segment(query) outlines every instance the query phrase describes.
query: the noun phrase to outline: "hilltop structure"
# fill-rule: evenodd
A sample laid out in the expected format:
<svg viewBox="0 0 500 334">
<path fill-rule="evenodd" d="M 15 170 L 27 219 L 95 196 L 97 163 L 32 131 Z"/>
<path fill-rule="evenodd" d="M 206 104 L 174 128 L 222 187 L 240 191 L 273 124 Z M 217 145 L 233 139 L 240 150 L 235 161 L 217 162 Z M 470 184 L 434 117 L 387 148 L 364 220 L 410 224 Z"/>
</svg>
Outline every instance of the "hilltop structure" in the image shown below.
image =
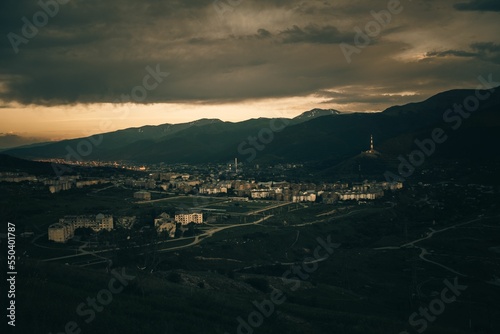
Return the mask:
<svg viewBox="0 0 500 334">
<path fill-rule="evenodd" d="M 363 155 L 373 157 L 377 157 L 381 155 L 380 152 L 376 151 L 374 147 L 374 143 L 373 136 L 372 134 L 370 137 L 370 149 L 366 151 L 362 152 Z"/>
</svg>

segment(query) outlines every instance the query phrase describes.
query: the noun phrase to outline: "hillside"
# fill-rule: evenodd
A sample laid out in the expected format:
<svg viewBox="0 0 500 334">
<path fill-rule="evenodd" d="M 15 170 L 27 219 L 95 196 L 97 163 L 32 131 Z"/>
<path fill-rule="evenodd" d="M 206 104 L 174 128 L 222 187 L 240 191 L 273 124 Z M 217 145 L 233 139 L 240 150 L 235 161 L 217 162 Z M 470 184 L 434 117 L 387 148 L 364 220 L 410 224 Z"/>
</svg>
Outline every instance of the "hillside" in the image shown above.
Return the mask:
<svg viewBox="0 0 500 334">
<path fill-rule="evenodd" d="M 238 157 L 242 162 L 312 162 L 329 161 L 333 164 L 337 164 L 368 149 L 370 134 L 374 136 L 378 151 L 392 158 L 411 152 L 415 138 L 428 138 L 435 127 L 441 127 L 450 133 L 449 139 L 437 153 L 451 157 L 465 158 L 497 152 L 499 119 L 500 95 L 498 90 L 488 98 L 470 118 L 462 119 L 459 128 L 455 130 L 458 114 L 448 115 L 448 122 L 444 122 L 444 114 L 455 104 L 463 103 L 465 98 L 475 94 L 474 90 L 454 90 L 438 94 L 422 102 L 392 107 L 380 113 L 340 113 L 334 110 L 324 110 L 314 109 L 293 119 L 273 119 L 259 118 L 236 123 L 205 119 L 194 122 L 174 125 L 168 124 L 128 129 L 108 133 L 93 138 L 92 152 L 82 159 L 95 160 L 126 160 L 148 163 L 191 163 L 224 162 Z M 68 153 L 68 147 L 76 149 L 81 142 L 88 139 L 73 139 L 36 147 L 11 149 L 4 153 L 25 158 L 64 158 Z"/>
</svg>

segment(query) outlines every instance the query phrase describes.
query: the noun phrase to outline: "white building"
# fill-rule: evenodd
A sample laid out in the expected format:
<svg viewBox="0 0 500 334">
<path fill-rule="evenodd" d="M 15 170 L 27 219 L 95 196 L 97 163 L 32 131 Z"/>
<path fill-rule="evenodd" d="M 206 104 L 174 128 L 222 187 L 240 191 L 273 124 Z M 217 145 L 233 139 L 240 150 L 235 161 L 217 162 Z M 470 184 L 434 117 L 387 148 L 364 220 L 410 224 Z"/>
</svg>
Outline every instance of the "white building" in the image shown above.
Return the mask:
<svg viewBox="0 0 500 334">
<path fill-rule="evenodd" d="M 220 188 L 214 187 L 202 187 L 201 189 L 200 187 L 199 193 L 202 194 L 212 195 L 221 193 L 222 192 Z M 227 193 L 227 190 L 226 191 Z"/>
<path fill-rule="evenodd" d="M 338 193 L 339 197 L 339 199 L 343 201 L 348 200 L 374 200 L 380 198 L 384 196 L 384 192 L 381 190 L 375 191 L 377 190 L 373 191 L 361 192 L 350 191 L 343 193 Z"/>
<path fill-rule="evenodd" d="M 227 190 L 231 188 L 231 183 L 229 182 L 220 182 L 217 184 L 211 184 L 200 187 L 199 192 L 201 194 L 205 194 L 210 195 L 222 193 L 226 193 L 229 191 Z"/>
<path fill-rule="evenodd" d="M 48 238 L 49 240 L 61 243 L 65 243 L 74 236 L 74 228 L 71 224 L 67 223 L 57 223 L 49 226 L 48 231 Z"/>
<path fill-rule="evenodd" d="M 316 193 L 312 191 L 305 191 L 307 192 L 302 192 L 297 195 L 293 196 L 292 197 L 292 202 L 315 202 L 317 197 Z"/>
<path fill-rule="evenodd" d="M 201 213 L 177 213 L 179 214 L 175 214 L 175 222 L 178 222 L 182 224 L 182 225 L 186 225 L 192 222 L 198 224 L 202 224 L 203 222 L 203 214 Z"/>
<path fill-rule="evenodd" d="M 251 198 L 253 199 L 257 199 L 268 198 L 270 195 L 270 191 L 266 189 L 254 189 L 256 190 L 251 190 Z"/>
</svg>

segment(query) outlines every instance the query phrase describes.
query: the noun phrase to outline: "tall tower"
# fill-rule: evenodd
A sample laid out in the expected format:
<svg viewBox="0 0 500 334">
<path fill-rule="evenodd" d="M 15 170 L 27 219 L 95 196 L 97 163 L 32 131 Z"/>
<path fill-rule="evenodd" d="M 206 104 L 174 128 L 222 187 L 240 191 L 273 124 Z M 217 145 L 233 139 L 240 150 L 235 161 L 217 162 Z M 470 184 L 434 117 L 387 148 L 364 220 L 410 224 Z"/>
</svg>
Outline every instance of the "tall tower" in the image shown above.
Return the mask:
<svg viewBox="0 0 500 334">
<path fill-rule="evenodd" d="M 239 172 L 238 171 L 238 160 L 239 159 L 235 158 L 235 173 Z"/>
<path fill-rule="evenodd" d="M 373 157 L 378 156 L 381 154 L 375 150 L 374 146 L 374 142 L 373 135 L 370 135 L 370 149 L 366 151 L 365 151 L 361 153 L 368 154 L 366 155 Z"/>
</svg>

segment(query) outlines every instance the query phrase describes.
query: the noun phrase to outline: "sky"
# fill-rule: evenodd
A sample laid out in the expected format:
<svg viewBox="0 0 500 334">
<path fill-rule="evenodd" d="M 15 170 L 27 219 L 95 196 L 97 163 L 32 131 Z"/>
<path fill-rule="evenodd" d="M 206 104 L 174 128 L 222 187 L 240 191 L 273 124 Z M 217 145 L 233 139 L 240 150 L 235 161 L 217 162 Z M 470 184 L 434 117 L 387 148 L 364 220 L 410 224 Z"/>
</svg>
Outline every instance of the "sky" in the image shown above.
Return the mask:
<svg viewBox="0 0 500 334">
<path fill-rule="evenodd" d="M 500 79 L 500 0 L 341 0 L 337 1 L 253 0 L 140 0 L 40 0 L 1 0 L 0 8 L 0 142 L 19 143 L 80 137 L 135 126 L 188 122 L 202 118 L 218 118 L 225 121 L 237 121 L 260 117 L 293 117 L 312 108 L 331 108 L 347 112 L 377 112 L 391 106 L 421 101 L 439 92 L 459 88 L 477 88 L 479 75 Z"/>
</svg>

